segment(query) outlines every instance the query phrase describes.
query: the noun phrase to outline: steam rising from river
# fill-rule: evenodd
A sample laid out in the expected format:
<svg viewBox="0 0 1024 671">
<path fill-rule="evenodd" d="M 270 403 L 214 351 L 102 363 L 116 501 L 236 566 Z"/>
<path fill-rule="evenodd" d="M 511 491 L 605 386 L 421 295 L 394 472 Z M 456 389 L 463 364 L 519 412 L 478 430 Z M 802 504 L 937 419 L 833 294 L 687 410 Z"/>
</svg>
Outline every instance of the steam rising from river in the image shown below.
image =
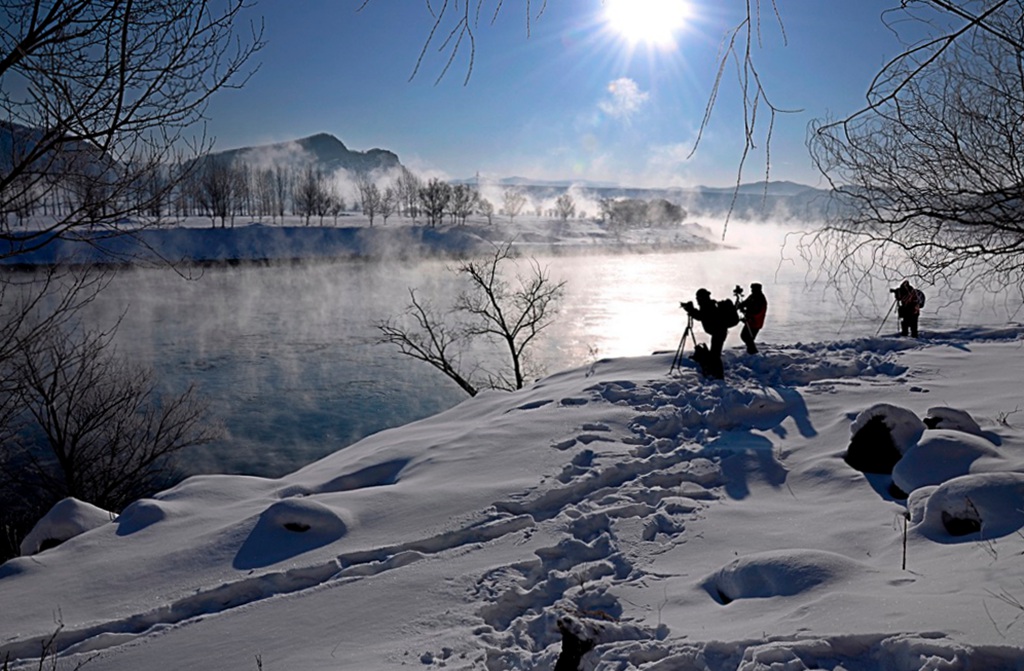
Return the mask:
<svg viewBox="0 0 1024 671">
<path fill-rule="evenodd" d="M 409 300 L 409 287 L 441 307 L 449 305 L 457 287 L 446 261 L 424 260 L 411 264 L 352 262 L 209 269 L 197 281 L 186 281 L 165 270 L 122 271 L 89 309 L 89 319 L 105 327 L 125 313 L 117 338 L 121 352 L 149 363 L 175 388 L 195 379 L 230 432 L 225 441 L 185 455 L 188 472 L 225 471 L 277 476 L 374 432 L 441 411 L 465 398 L 462 392 L 435 370 L 378 343 L 374 323 L 400 313 Z M 707 287 L 715 298 L 730 296 L 734 286 L 760 281 L 770 302 L 767 324 L 758 339 L 770 345 L 874 335 L 888 309 L 890 297 L 881 287 L 876 300 L 849 309 L 802 263 L 792 245 L 785 245 L 786 227 L 731 223 L 725 243 L 736 247 L 716 252 L 540 257 L 553 279 L 567 281 L 561 314 L 536 352 L 548 373 L 588 364 L 597 358 L 647 355 L 655 351 L 674 351 L 686 322 L 679 301 L 691 300 L 698 287 Z M 930 295 L 920 329 L 950 328 L 962 323 L 1005 323 L 1008 313 L 990 304 L 970 304 L 959 312 L 937 309 L 944 301 Z M 739 347 L 738 329 L 733 330 L 725 347 Z M 891 315 L 887 333 L 897 329 Z M 720 235 L 721 221 L 710 225 Z"/>
</svg>

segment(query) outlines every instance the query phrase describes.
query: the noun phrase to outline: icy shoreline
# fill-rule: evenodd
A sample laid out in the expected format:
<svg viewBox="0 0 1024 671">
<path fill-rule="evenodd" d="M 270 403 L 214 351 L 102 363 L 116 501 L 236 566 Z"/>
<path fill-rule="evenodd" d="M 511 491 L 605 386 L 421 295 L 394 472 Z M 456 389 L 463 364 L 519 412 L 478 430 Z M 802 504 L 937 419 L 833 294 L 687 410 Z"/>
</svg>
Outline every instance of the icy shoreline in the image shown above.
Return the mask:
<svg viewBox="0 0 1024 671">
<path fill-rule="evenodd" d="M 672 251 L 704 251 L 722 247 L 706 237 L 706 231 L 694 224 L 665 228 L 640 229 L 612 236 L 594 222 L 575 222 L 568 224 L 546 220 L 525 220 L 515 225 L 490 225 L 473 222 L 468 225 L 430 227 L 408 223 L 372 226 L 356 217 L 351 226 L 268 225 L 255 222 L 225 228 L 191 225 L 120 230 L 74 231 L 60 238 L 48 233 L 33 241 L 31 232 L 7 240 L 0 249 L 0 266 L 21 269 L 55 266 L 126 266 L 156 264 L 226 265 L 338 260 L 406 260 L 425 257 L 462 258 L 479 252 L 494 244 L 509 241 L 527 252 L 558 255 L 602 252 L 649 253 Z M 30 251 L 19 251 L 19 246 L 31 246 Z"/>
</svg>

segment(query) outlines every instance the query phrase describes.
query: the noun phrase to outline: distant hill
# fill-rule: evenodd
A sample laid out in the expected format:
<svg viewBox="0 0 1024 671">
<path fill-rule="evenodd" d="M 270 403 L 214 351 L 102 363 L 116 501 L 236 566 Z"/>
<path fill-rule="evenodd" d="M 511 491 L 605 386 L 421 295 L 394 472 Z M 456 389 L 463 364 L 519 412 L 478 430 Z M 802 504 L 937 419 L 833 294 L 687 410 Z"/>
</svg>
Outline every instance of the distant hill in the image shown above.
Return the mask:
<svg viewBox="0 0 1024 671">
<path fill-rule="evenodd" d="M 49 136 L 43 130 L 0 120 L 0 173 L 8 172 L 32 152 L 39 151 L 38 144 L 45 141 L 52 149 L 41 153 L 31 165 L 31 170 L 57 174 L 66 173 L 72 170 L 81 171 L 88 169 L 93 174 L 98 174 L 96 170 L 114 168 L 116 162 L 94 144 L 67 137 L 59 139 Z"/>
<path fill-rule="evenodd" d="M 764 181 L 742 184 L 738 188 L 738 194 L 747 195 L 791 196 L 803 193 L 814 188 L 803 184 L 782 180 L 784 181 Z M 718 187 L 697 186 L 694 190 L 711 193 L 724 193 L 731 194 L 737 190 L 736 186 Z"/>
<path fill-rule="evenodd" d="M 278 162 L 291 158 L 297 161 L 310 156 L 319 167 L 329 172 L 344 169 L 357 174 L 366 174 L 376 170 L 387 170 L 401 167 L 401 162 L 396 154 L 388 150 L 376 148 L 365 151 L 350 150 L 339 138 L 327 133 L 322 133 L 293 141 L 226 150 L 209 154 L 208 158 L 230 162 L 240 159 L 259 164 L 263 160 Z"/>
<path fill-rule="evenodd" d="M 547 180 L 532 180 L 528 178 L 513 177 L 487 181 L 503 187 L 515 186 L 540 201 L 556 197 L 571 187 L 595 199 L 611 198 L 664 199 L 684 207 L 690 217 L 723 217 L 731 213 L 733 217 L 756 221 L 783 221 L 787 220 L 818 221 L 824 218 L 831 199 L 831 191 L 788 181 L 755 182 L 733 187 L 712 187 L 700 186 L 685 188 L 677 187 L 655 188 L 626 187 L 594 182 Z M 461 181 L 475 185 L 475 178 Z"/>
<path fill-rule="evenodd" d="M 495 184 L 501 186 L 513 186 L 531 189 L 536 188 L 564 189 L 574 187 L 581 189 L 626 193 L 647 192 L 677 192 L 719 194 L 733 194 L 735 190 L 741 195 L 794 196 L 817 188 L 790 181 L 763 181 L 741 184 L 738 189 L 734 186 L 718 187 L 701 186 L 687 187 L 627 187 L 613 182 L 601 181 L 559 179 L 547 180 L 516 176 L 495 179 L 465 178 L 453 180 L 453 183 L 462 183 L 474 185 L 481 183 Z"/>
<path fill-rule="evenodd" d="M 588 189 L 609 189 L 620 188 L 616 183 L 604 181 L 574 180 L 562 179 L 544 180 L 525 177 L 513 176 L 494 179 L 488 178 L 480 179 L 479 177 L 465 178 L 450 180 L 454 184 L 467 184 L 476 186 L 482 184 L 493 184 L 504 187 L 543 188 L 558 189 L 564 190 L 573 187 Z"/>
<path fill-rule="evenodd" d="M 402 167 L 401 162 L 396 154 L 388 150 L 376 148 L 365 151 L 349 150 L 341 140 L 329 133 L 321 133 L 293 141 L 233 149 L 208 153 L 202 159 L 232 162 L 237 158 L 249 159 L 256 163 L 263 161 L 270 163 L 292 160 L 299 162 L 307 161 L 311 158 L 320 167 L 329 172 L 344 169 L 357 174 L 364 174 L 377 170 L 386 170 Z M 43 137 L 43 131 L 0 120 L 0 170 L 11 170 L 12 156 L 23 155 Z M 61 148 L 63 154 L 60 160 L 67 161 L 72 157 L 87 155 L 94 161 L 98 158 L 96 148 L 85 142 L 67 142 Z M 48 155 L 41 159 L 44 163 L 52 158 Z"/>
<path fill-rule="evenodd" d="M 692 213 L 707 216 L 723 216 L 729 213 L 737 217 L 752 220 L 780 220 L 795 219 L 807 221 L 817 221 L 825 218 L 832 194 L 831 190 L 821 189 L 789 181 L 754 182 L 735 187 L 699 187 L 682 191 L 681 197 Z"/>
</svg>

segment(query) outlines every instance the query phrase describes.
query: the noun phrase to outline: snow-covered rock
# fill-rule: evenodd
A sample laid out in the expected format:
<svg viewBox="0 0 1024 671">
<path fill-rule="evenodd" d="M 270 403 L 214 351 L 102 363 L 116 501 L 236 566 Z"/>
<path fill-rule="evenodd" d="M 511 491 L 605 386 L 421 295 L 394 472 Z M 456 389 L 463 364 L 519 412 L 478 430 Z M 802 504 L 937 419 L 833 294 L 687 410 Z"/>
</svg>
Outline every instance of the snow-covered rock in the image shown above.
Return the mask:
<svg viewBox="0 0 1024 671">
<path fill-rule="evenodd" d="M 21 556 L 33 555 L 60 544 L 78 535 L 112 521 L 116 515 L 91 504 L 69 497 L 58 502 L 35 525 L 20 545 Z"/>
<path fill-rule="evenodd" d="M 928 409 L 924 422 L 930 429 L 938 429 L 959 431 L 979 436 L 984 436 L 984 432 L 971 415 L 963 410 L 942 406 L 944 407 L 932 407 Z"/>
<path fill-rule="evenodd" d="M 851 440 L 846 455 L 846 460 L 853 468 L 870 473 L 891 473 L 895 465 L 908 450 L 915 445 L 927 427 L 917 415 L 910 410 L 887 403 L 878 403 L 860 413 L 851 426 Z"/>
<path fill-rule="evenodd" d="M 851 434 L 856 435 L 872 418 L 880 418 L 891 433 L 894 444 L 901 454 L 905 453 L 909 448 L 916 444 L 927 428 L 921 419 L 911 410 L 887 403 L 878 403 L 860 413 L 851 426 Z"/>
<path fill-rule="evenodd" d="M 959 476 L 971 473 L 976 462 L 985 458 L 998 460 L 1000 455 L 990 442 L 975 435 L 952 430 L 932 430 L 925 433 L 921 440 L 907 451 L 895 466 L 892 472 L 893 482 L 904 492 L 909 493 L 920 487 L 931 485 L 937 485 Z"/>
<path fill-rule="evenodd" d="M 917 528 L 924 535 L 935 540 L 948 540 L 964 536 L 979 540 L 993 540 L 1015 532 L 1024 527 L 1024 473 L 1002 472 L 967 475 L 952 479 L 937 487 L 927 495 L 923 513 Z"/>
</svg>

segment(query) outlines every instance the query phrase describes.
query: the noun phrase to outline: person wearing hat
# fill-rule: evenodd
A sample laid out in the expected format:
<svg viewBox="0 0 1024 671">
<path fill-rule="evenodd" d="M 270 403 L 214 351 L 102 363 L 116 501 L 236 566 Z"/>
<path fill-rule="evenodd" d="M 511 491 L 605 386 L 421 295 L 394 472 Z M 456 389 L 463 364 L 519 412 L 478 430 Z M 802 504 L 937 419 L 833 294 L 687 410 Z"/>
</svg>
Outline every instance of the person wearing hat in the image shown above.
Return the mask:
<svg viewBox="0 0 1024 671">
<path fill-rule="evenodd" d="M 681 303 L 687 314 L 700 322 L 705 332 L 711 336 L 711 342 L 706 356 L 700 356 L 700 349 L 693 357 L 700 365 L 704 375 L 711 378 L 724 379 L 724 367 L 722 361 L 722 353 L 729 326 L 723 319 L 717 302 L 711 299 L 710 292 L 704 288 L 699 288 L 696 293 L 696 308 L 692 302 Z"/>
<path fill-rule="evenodd" d="M 749 354 L 756 354 L 758 350 L 754 341 L 756 336 L 763 326 L 767 310 L 767 300 L 762 291 L 762 284 L 753 282 L 750 286 L 751 294 L 737 306 L 744 316 L 744 326 L 740 334 Z"/>
</svg>

